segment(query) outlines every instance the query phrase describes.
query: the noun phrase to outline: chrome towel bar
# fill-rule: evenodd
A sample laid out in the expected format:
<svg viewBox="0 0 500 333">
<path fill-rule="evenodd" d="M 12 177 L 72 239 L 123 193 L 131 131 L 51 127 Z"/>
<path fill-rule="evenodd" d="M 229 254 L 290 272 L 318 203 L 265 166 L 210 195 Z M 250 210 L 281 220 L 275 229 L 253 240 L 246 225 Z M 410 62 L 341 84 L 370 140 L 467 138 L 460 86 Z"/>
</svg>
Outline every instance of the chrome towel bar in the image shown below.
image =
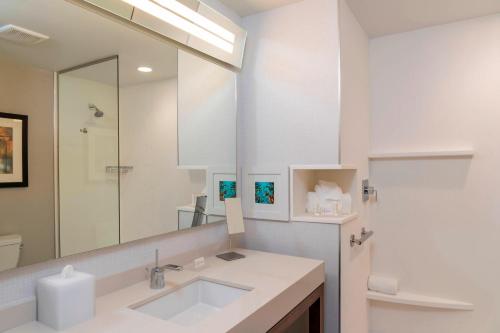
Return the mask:
<svg viewBox="0 0 500 333">
<path fill-rule="evenodd" d="M 132 171 L 133 171 L 133 166 L 106 166 L 106 173 L 115 173 L 126 174 Z"/>
<path fill-rule="evenodd" d="M 350 246 L 353 247 L 356 245 L 360 246 L 370 238 L 374 233 L 373 231 L 366 231 L 366 229 L 362 227 L 361 236 L 359 239 L 356 239 L 356 237 L 353 233 L 351 236 L 350 241 Z"/>
</svg>

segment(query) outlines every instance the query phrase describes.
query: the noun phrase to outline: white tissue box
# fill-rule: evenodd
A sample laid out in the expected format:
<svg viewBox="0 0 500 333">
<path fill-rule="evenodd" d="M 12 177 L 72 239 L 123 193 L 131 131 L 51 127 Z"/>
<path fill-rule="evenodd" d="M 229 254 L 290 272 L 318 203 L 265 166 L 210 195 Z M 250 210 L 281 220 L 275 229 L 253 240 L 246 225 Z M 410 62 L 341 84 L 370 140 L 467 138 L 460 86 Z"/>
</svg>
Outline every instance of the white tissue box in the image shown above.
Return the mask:
<svg viewBox="0 0 500 333">
<path fill-rule="evenodd" d="M 37 281 L 37 301 L 38 321 L 57 330 L 63 330 L 93 318 L 95 314 L 95 277 L 89 274 L 79 272 L 75 272 L 71 266 L 67 266 L 61 274 L 56 275 L 43 278 Z"/>
</svg>

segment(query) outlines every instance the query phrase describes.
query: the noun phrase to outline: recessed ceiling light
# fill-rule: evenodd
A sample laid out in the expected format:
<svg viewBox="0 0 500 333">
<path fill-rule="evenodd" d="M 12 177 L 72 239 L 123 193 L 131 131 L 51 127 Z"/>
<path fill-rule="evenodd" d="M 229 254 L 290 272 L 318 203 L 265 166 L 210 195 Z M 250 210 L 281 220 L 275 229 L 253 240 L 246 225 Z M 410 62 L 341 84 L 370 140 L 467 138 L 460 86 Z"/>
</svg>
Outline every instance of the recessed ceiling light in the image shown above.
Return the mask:
<svg viewBox="0 0 500 333">
<path fill-rule="evenodd" d="M 152 68 L 144 66 L 140 66 L 142 67 L 138 67 L 137 69 L 139 72 L 148 73 L 152 72 Z"/>
</svg>

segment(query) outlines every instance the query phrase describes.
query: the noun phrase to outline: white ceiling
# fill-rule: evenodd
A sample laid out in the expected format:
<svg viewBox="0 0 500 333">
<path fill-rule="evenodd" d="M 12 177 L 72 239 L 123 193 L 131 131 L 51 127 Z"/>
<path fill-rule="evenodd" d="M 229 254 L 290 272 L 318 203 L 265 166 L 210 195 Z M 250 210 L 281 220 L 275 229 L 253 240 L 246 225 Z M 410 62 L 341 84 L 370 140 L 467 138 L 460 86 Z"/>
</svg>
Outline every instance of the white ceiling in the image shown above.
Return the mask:
<svg viewBox="0 0 500 333">
<path fill-rule="evenodd" d="M 274 9 L 279 7 L 298 2 L 302 1 L 304 0 L 219 0 L 223 3 L 228 7 L 235 11 L 239 16 L 243 17 L 255 14 L 261 12 Z"/>
<path fill-rule="evenodd" d="M 120 85 L 136 84 L 147 81 L 154 81 L 177 76 L 177 48 L 162 42 L 115 22 L 62 0 L 0 0 L 0 26 L 6 24 L 14 24 L 47 35 L 50 39 L 37 45 L 29 46 L 21 45 L 6 41 L 0 39 L 0 55 L 37 67 L 53 71 L 58 71 L 99 59 L 119 54 L 120 70 Z M 138 66 L 149 66 L 153 68 L 153 72 L 147 74 L 136 71 Z"/>
<path fill-rule="evenodd" d="M 95 81 L 113 86 L 117 84 L 118 76 L 116 58 L 111 58 L 108 60 L 104 61 L 93 64 L 91 66 L 87 66 L 75 69 L 61 74 L 62 77 L 66 76 L 75 77 L 88 80 Z M 136 84 L 141 82 L 130 82 L 127 84 Z M 124 85 L 122 82 L 122 86 Z"/>
<path fill-rule="evenodd" d="M 493 14 L 500 13 L 500 0 L 346 0 L 358 20 L 370 37 L 374 37 L 408 31 L 431 26 L 448 23 L 465 19 Z"/>
</svg>

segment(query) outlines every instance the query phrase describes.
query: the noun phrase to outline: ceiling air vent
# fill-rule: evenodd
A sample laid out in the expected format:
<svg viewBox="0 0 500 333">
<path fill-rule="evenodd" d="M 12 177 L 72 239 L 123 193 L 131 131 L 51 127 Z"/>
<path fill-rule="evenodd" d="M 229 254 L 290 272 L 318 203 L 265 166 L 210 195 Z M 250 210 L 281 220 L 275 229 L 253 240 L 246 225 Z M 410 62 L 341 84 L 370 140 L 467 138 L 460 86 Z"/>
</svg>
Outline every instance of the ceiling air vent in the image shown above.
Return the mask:
<svg viewBox="0 0 500 333">
<path fill-rule="evenodd" d="M 8 40 L 9 41 L 27 45 L 32 45 L 40 43 L 50 38 L 44 35 L 30 30 L 10 24 L 8 25 L 0 26 L 0 39 Z"/>
</svg>

